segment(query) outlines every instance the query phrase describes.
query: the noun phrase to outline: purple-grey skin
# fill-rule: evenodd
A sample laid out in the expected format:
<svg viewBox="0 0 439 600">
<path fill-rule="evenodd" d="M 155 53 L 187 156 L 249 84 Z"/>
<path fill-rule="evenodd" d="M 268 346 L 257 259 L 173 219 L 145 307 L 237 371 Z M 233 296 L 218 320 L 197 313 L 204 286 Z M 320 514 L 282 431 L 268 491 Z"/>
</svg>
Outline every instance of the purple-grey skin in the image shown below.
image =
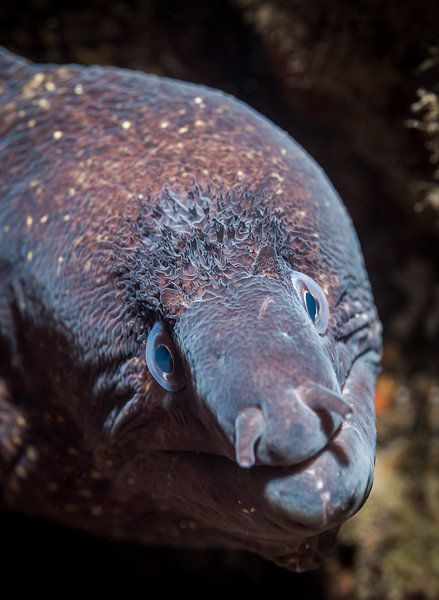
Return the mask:
<svg viewBox="0 0 439 600">
<path fill-rule="evenodd" d="M 339 526 L 363 505 L 372 485 L 376 439 L 373 394 L 381 350 L 381 329 L 358 242 L 345 208 L 321 169 L 293 139 L 249 107 L 228 95 L 200 86 L 115 68 L 31 64 L 3 50 L 0 54 L 0 461 L 1 505 L 109 537 L 169 546 L 238 548 L 254 552 L 294 571 L 316 567 L 332 544 Z"/>
</svg>

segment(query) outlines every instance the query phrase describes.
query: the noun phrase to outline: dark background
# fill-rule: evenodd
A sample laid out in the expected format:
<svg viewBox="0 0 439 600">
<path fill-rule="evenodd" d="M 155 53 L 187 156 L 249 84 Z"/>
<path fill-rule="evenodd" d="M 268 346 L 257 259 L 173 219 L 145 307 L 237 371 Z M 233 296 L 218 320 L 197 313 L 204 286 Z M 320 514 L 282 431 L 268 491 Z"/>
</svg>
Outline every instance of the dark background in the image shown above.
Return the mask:
<svg viewBox="0 0 439 600">
<path fill-rule="evenodd" d="M 375 489 L 364 510 L 344 528 L 337 550 L 324 568 L 310 574 L 294 575 L 250 555 L 231 552 L 203 552 L 150 549 L 114 544 L 19 516 L 0 515 L 5 572 L 18 573 L 24 583 L 48 588 L 89 590 L 91 584 L 101 591 L 128 590 L 135 584 L 144 596 L 155 582 L 163 594 L 176 584 L 180 593 L 191 596 L 252 594 L 260 597 L 287 592 L 290 597 L 319 599 L 382 598 L 421 600 L 439 598 L 439 387 L 438 383 L 439 325 L 439 6 L 436 1 L 377 1 L 350 2 L 338 0 L 196 0 L 68 1 L 35 0 L 28 2 L 0 1 L 0 44 L 37 62 L 117 65 L 218 87 L 246 101 L 294 136 L 321 164 L 345 201 L 358 231 L 385 331 L 384 369 L 377 386 L 377 404 L 380 438 Z"/>
</svg>

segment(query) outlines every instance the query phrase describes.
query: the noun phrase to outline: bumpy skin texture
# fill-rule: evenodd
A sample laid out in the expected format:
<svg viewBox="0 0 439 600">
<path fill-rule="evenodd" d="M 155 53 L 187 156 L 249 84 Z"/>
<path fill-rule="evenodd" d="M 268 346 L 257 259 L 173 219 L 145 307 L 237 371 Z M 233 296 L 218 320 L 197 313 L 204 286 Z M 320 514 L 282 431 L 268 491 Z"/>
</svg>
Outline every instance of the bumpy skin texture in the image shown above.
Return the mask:
<svg viewBox="0 0 439 600">
<path fill-rule="evenodd" d="M 375 448 L 373 390 L 381 348 L 380 326 L 356 236 L 342 203 L 319 167 L 290 137 L 248 107 L 226 95 L 202 87 L 112 68 L 35 65 L 0 51 L 0 478 L 3 507 L 37 514 L 99 534 L 151 544 L 229 547 L 251 550 L 291 569 L 303 571 L 320 563 L 341 523 L 359 509 L 371 489 Z M 186 380 L 181 392 L 167 392 L 151 376 L 144 361 L 147 334 L 156 321 L 165 323 Z M 331 314 L 326 334 L 318 335 L 291 280 L 293 270 L 311 276 L 326 292 Z M 254 448 L 256 464 L 250 468 L 239 467 L 235 459 L 239 426 L 244 447 Z M 324 405 L 330 393 L 343 399 L 353 410 L 349 421 Z M 251 415 L 255 417 L 263 432 L 252 440 Z"/>
</svg>

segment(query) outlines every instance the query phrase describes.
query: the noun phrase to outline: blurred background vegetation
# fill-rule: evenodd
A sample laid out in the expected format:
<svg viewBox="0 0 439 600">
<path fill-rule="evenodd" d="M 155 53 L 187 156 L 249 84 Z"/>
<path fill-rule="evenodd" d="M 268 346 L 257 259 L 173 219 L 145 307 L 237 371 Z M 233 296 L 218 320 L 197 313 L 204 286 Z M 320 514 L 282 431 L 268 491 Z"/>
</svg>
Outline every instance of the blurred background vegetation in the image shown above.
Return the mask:
<svg viewBox="0 0 439 600">
<path fill-rule="evenodd" d="M 103 593 L 120 587 L 126 593 L 136 584 L 144 596 L 156 584 L 161 594 L 171 593 L 174 584 L 181 594 L 196 597 L 252 594 L 260 597 L 288 592 L 288 596 L 321 600 L 375 599 L 418 600 L 439 598 L 439 240 L 439 6 L 436 0 L 399 0 L 350 2 L 338 0 L 82 0 L 58 2 L 54 0 L 0 0 L 0 44 L 37 62 L 117 65 L 218 87 L 244 100 L 285 129 L 313 155 L 327 172 L 349 209 L 360 237 L 385 332 L 384 368 L 378 383 L 376 396 L 379 430 L 376 483 L 369 502 L 343 529 L 337 549 L 326 565 L 312 573 L 297 576 L 245 553 L 212 551 L 206 552 L 147 549 L 110 543 L 19 516 L 0 515 L 0 522 L 7 559 L 3 565 L 5 574 L 15 572 L 32 584 L 63 590 L 76 586 L 84 593 L 93 585 Z"/>
</svg>

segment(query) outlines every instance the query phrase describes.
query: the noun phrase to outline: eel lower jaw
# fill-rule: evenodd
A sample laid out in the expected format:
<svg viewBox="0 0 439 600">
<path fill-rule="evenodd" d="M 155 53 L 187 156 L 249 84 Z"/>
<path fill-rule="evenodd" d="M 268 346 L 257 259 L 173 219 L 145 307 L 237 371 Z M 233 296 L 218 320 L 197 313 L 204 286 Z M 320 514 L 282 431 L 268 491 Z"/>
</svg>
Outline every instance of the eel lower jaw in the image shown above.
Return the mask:
<svg viewBox="0 0 439 600">
<path fill-rule="evenodd" d="M 234 460 L 223 455 L 210 452 L 174 449 L 163 451 L 182 462 L 187 467 L 198 472 L 211 473 L 215 489 L 219 490 L 222 497 L 227 496 L 231 505 L 244 513 L 241 517 L 245 520 L 246 535 L 252 537 L 253 528 L 255 540 L 263 537 L 267 542 L 286 541 L 292 538 L 317 535 L 331 527 L 337 526 L 344 520 L 341 515 L 334 515 L 330 508 L 330 494 L 322 480 L 318 477 L 314 466 L 329 450 L 329 445 L 303 462 L 288 467 L 278 466 L 256 465 L 249 469 L 240 467 Z M 243 490 L 238 489 L 232 484 L 239 480 Z M 331 442 L 336 440 L 338 434 L 333 434 Z"/>
</svg>

